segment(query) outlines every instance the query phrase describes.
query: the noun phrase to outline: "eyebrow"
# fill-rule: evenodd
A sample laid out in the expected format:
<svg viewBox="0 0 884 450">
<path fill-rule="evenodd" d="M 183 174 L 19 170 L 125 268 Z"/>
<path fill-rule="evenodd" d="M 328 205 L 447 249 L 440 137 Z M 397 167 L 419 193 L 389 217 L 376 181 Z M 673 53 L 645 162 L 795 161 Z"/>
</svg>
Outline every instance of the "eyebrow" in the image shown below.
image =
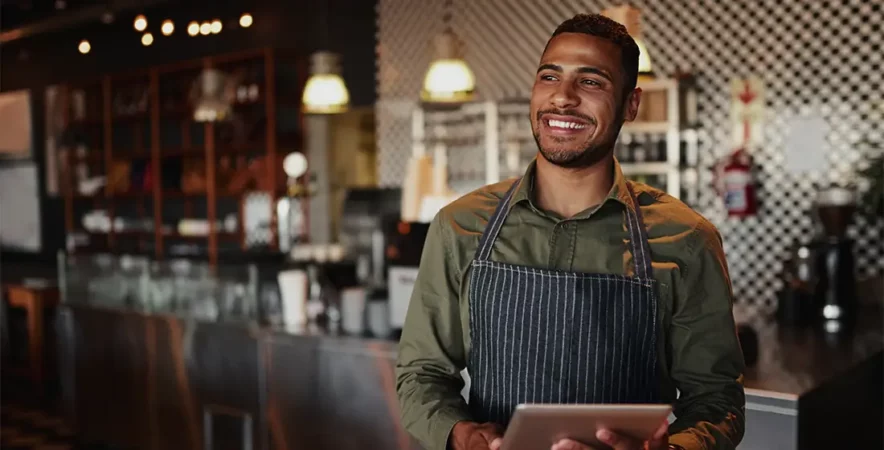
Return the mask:
<svg viewBox="0 0 884 450">
<path fill-rule="evenodd" d="M 609 73 L 602 69 L 588 66 L 578 67 L 577 72 L 580 73 L 584 73 L 595 74 L 603 77 L 610 81 L 614 81 L 613 80 Z M 563 68 L 559 65 L 553 64 L 543 64 L 538 68 L 537 73 L 538 73 L 544 70 L 550 70 L 558 72 L 563 72 Z"/>
</svg>

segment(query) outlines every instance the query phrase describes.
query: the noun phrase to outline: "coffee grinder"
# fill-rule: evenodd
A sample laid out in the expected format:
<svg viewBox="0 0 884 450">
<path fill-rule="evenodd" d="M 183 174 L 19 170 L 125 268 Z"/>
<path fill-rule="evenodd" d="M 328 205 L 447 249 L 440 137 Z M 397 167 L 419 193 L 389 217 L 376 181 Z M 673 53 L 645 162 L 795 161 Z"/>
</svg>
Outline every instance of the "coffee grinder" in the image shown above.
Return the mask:
<svg viewBox="0 0 884 450">
<path fill-rule="evenodd" d="M 854 253 L 853 249 L 854 243 L 847 235 L 847 230 L 856 211 L 856 196 L 853 190 L 838 186 L 830 186 L 819 191 L 815 204 L 816 217 L 820 226 L 821 234 L 811 245 L 815 261 L 814 270 L 816 279 L 814 295 L 814 302 L 827 331 L 835 332 L 855 317 L 857 302 Z"/>
</svg>

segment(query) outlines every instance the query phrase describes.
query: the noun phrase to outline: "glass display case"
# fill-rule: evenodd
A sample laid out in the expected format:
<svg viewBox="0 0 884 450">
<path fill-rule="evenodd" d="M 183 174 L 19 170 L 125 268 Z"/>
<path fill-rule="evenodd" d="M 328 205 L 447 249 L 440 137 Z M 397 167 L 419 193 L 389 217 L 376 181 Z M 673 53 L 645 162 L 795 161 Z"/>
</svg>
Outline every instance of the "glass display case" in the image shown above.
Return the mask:
<svg viewBox="0 0 884 450">
<path fill-rule="evenodd" d="M 59 259 L 59 283 L 63 303 L 85 305 L 103 308 L 124 309 L 147 313 L 170 314 L 189 319 L 209 321 L 238 321 L 253 322 L 262 320 L 261 311 L 268 308 L 259 306 L 259 288 L 257 268 L 253 265 L 219 265 L 213 268 L 208 263 L 181 259 L 159 261 L 141 256 L 100 254 L 60 254 Z"/>
</svg>

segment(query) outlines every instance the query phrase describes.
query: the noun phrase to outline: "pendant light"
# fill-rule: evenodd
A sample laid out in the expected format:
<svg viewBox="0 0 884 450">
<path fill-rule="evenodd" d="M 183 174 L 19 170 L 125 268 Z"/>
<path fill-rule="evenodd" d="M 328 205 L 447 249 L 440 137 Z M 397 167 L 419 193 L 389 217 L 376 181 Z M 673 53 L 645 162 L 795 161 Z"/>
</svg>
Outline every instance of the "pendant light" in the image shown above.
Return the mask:
<svg viewBox="0 0 884 450">
<path fill-rule="evenodd" d="M 639 9 L 626 5 L 622 5 L 604 10 L 601 14 L 625 26 L 628 33 L 632 36 L 640 51 L 638 71 L 640 76 L 653 76 L 653 70 L 650 56 L 642 37 L 640 18 L 641 12 Z"/>
<path fill-rule="evenodd" d="M 340 74 L 339 61 L 338 55 L 327 51 L 320 51 L 311 55 L 311 75 L 305 86 L 302 99 L 303 111 L 309 114 L 333 114 L 345 112 L 349 104 L 349 94 L 345 84 Z"/>
<path fill-rule="evenodd" d="M 458 103 L 470 101 L 474 98 L 475 84 L 475 77 L 463 57 L 463 44 L 453 31 L 450 24 L 451 18 L 452 0 L 446 0 L 443 18 L 444 28 L 443 32 L 435 38 L 433 44 L 434 58 L 425 76 L 421 96 L 422 101 L 433 103 Z"/>
<path fill-rule="evenodd" d="M 349 93 L 340 72 L 340 59 L 338 55 L 329 51 L 319 51 L 311 54 L 310 76 L 305 86 L 302 96 L 302 110 L 308 114 L 335 114 L 347 111 L 349 104 Z M 327 18 L 328 0 L 323 0 L 323 12 L 321 25 L 326 45 L 328 45 L 328 27 Z"/>
</svg>

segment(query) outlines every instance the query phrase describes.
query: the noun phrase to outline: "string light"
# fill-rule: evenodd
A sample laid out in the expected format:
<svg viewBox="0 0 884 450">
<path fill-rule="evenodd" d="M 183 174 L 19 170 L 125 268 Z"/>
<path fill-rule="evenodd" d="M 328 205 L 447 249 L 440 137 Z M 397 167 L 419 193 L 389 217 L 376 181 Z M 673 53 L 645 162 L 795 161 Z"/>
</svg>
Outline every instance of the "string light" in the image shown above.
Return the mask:
<svg viewBox="0 0 884 450">
<path fill-rule="evenodd" d="M 188 24 L 187 31 L 190 36 L 195 36 L 199 34 L 200 32 L 200 25 L 195 21 L 193 21 Z"/>
<path fill-rule="evenodd" d="M 246 28 L 250 27 L 253 23 L 253 19 L 252 15 L 248 13 L 243 13 L 239 19 L 239 23 L 241 27 Z"/>
<path fill-rule="evenodd" d="M 144 46 L 149 46 L 153 43 L 154 39 L 151 33 L 147 31 L 142 37 L 141 41 Z"/>
<path fill-rule="evenodd" d="M 135 19 L 133 25 L 135 29 L 135 30 L 140 32 L 145 30 L 147 27 L 147 20 L 145 16 L 141 14 L 139 14 Z"/>
<path fill-rule="evenodd" d="M 171 35 L 174 31 L 175 27 L 174 28 L 174 23 L 170 20 L 166 19 L 162 24 L 161 29 L 163 35 L 167 36 Z"/>
<path fill-rule="evenodd" d="M 210 28 L 210 32 L 213 34 L 217 34 L 221 32 L 222 30 L 222 22 L 218 19 L 216 19 L 211 22 Z"/>
<path fill-rule="evenodd" d="M 78 50 L 81 54 L 85 54 L 89 53 L 91 49 L 91 45 L 89 41 L 87 40 L 81 40 L 78 46 Z"/>
<path fill-rule="evenodd" d="M 200 34 L 205 35 L 207 35 L 211 33 L 211 24 L 208 22 L 203 22 L 200 26 Z"/>
</svg>

